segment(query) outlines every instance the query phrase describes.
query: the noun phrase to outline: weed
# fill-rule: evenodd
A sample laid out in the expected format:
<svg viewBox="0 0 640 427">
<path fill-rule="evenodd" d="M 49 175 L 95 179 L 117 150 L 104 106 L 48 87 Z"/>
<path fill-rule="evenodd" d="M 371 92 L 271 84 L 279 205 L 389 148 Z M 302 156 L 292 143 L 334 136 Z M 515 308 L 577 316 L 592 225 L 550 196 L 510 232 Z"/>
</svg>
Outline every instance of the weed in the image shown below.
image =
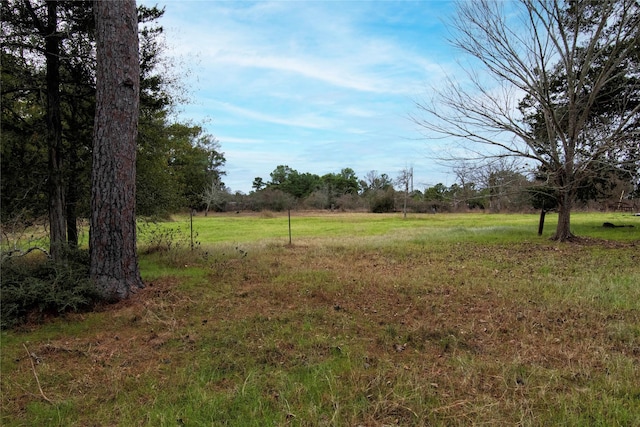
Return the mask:
<svg viewBox="0 0 640 427">
<path fill-rule="evenodd" d="M 197 233 L 191 235 L 185 224 L 175 223 L 170 226 L 152 219 L 143 219 L 138 222 L 138 241 L 144 253 L 149 254 L 158 253 L 164 253 L 185 248 L 195 249 L 199 248 L 200 243 L 197 239 Z"/>
</svg>

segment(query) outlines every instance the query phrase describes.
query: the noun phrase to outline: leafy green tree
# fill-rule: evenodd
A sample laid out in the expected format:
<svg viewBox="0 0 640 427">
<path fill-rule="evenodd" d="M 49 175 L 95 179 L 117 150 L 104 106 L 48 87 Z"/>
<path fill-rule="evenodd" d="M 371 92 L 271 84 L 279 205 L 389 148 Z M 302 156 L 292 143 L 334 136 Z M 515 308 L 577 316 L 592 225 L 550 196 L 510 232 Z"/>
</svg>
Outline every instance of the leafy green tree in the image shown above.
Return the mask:
<svg viewBox="0 0 640 427">
<path fill-rule="evenodd" d="M 267 185 L 263 180 L 264 179 L 260 177 L 256 177 L 253 182 L 252 184 L 252 188 L 256 191 L 260 191 L 262 189 Z"/>
<path fill-rule="evenodd" d="M 225 173 L 222 168 L 226 161 L 224 155 L 220 150 L 220 145 L 216 138 L 204 132 L 200 126 L 189 126 L 181 124 L 174 124 L 170 127 L 173 137 L 169 160 L 169 165 L 172 174 L 181 187 L 181 192 L 184 205 L 194 208 L 202 206 L 201 195 L 213 180 L 221 183 L 221 178 Z"/>
<path fill-rule="evenodd" d="M 442 183 L 437 184 L 428 188 L 424 192 L 424 199 L 428 201 L 434 201 L 441 202 L 446 200 L 447 191 L 448 191 L 447 187 Z"/>
<path fill-rule="evenodd" d="M 64 204 L 62 219 L 66 219 L 67 242 L 73 246 L 78 245 L 77 216 L 89 216 L 90 175 L 93 125 L 95 110 L 95 21 L 93 15 L 93 2 L 83 1 L 6 0 L 1 3 L 3 21 L 2 34 L 2 140 L 2 222 L 18 214 L 32 218 L 49 214 L 50 169 L 48 160 L 50 148 L 47 138 L 47 70 L 43 54 L 44 41 L 39 26 L 49 23 L 49 8 L 55 6 L 60 50 L 58 57 L 60 114 L 61 120 L 61 145 L 56 144 L 60 168 L 57 175 Z M 205 135 L 199 127 L 186 124 L 180 126 L 193 129 L 187 132 L 169 128 L 174 124 L 168 118 L 175 103 L 180 97 L 179 80 L 168 73 L 163 60 L 162 28 L 155 23 L 165 12 L 159 8 L 139 6 L 137 10 L 138 17 L 140 64 L 140 111 L 138 139 L 138 212 L 144 214 L 163 214 L 194 203 L 210 175 L 221 175 L 224 158 L 211 136 Z M 169 164 L 171 144 L 182 145 L 186 139 L 194 145 L 193 149 L 181 148 L 181 166 Z M 199 170 L 188 177 L 189 160 Z"/>
<path fill-rule="evenodd" d="M 318 187 L 325 200 L 325 207 L 327 208 L 337 205 L 339 200 L 345 195 L 357 195 L 360 188 L 358 178 L 352 168 L 344 168 L 338 173 L 332 173 L 323 175 L 320 179 Z"/>
<path fill-rule="evenodd" d="M 47 148 L 43 137 L 46 133 L 45 108 L 41 98 L 35 90 L 24 90 L 25 86 L 35 88 L 43 78 L 41 71 L 32 69 L 27 59 L 6 52 L 3 44 L 1 82 L 2 98 L 1 121 L 2 125 L 1 140 L 1 160 L 2 178 L 0 182 L 1 208 L 1 220 L 4 225 L 19 215 L 31 219 L 47 213 L 47 194 L 46 189 L 47 175 Z"/>
<path fill-rule="evenodd" d="M 61 259 L 67 239 L 65 215 L 64 162 L 62 127 L 61 89 L 61 59 L 67 55 L 63 42 L 74 34 L 75 13 L 83 13 L 70 2 L 61 2 L 46 0 L 44 2 L 25 0 L 21 2 L 2 2 L 3 31 L 3 60 L 9 55 L 19 58 L 23 65 L 38 70 L 32 76 L 38 75 L 43 79 L 38 81 L 42 86 L 30 89 L 40 90 L 44 95 L 44 102 L 40 105 L 44 111 L 42 116 L 46 124 L 42 142 L 47 148 L 47 189 L 50 247 L 50 255 L 55 259 Z M 29 78 L 28 82 L 36 83 Z"/>
<path fill-rule="evenodd" d="M 203 206 L 201 194 L 213 180 L 219 180 L 225 173 L 222 168 L 226 161 L 217 140 L 212 136 L 205 133 L 201 127 L 168 122 L 166 110 L 149 114 L 140 123 L 140 131 L 138 141 L 137 170 L 137 183 L 138 187 L 137 198 L 138 214 L 145 216 L 164 216 L 181 208 L 199 208 Z"/>
<path fill-rule="evenodd" d="M 278 165 L 274 171 L 270 173 L 271 181 L 269 182 L 269 186 L 276 187 L 284 184 L 288 181 L 290 176 L 295 170 L 286 165 Z"/>
<path fill-rule="evenodd" d="M 340 173 L 330 174 L 326 174 L 321 177 L 321 182 L 335 198 L 345 194 L 357 194 L 360 189 L 360 184 L 354 170 L 350 168 L 343 168 Z"/>
<path fill-rule="evenodd" d="M 303 199 L 307 197 L 320 186 L 320 178 L 318 175 L 306 172 L 304 173 L 300 173 L 294 172 L 291 176 L 288 184 L 285 188 L 288 193 L 299 199 Z"/>
<path fill-rule="evenodd" d="M 267 186 L 268 188 L 277 189 L 294 197 L 299 200 L 309 196 L 319 185 L 320 179 L 317 175 L 309 173 L 300 173 L 296 170 L 286 165 L 278 165 L 274 171 L 270 173 L 271 180 Z"/>
</svg>

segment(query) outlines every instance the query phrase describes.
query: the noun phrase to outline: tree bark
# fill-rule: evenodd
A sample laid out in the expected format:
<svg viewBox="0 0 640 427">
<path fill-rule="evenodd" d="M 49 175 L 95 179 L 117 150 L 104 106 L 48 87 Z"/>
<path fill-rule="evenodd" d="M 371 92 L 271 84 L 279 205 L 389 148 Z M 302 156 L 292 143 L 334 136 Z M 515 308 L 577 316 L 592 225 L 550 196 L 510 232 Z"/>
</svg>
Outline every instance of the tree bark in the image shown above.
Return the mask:
<svg viewBox="0 0 640 427">
<path fill-rule="evenodd" d="M 90 232 L 90 274 L 100 292 L 109 300 L 115 301 L 126 298 L 143 286 L 139 272 L 136 245 L 135 198 L 135 170 L 137 127 L 139 108 L 139 64 L 137 14 L 135 0 L 113 1 L 95 0 L 94 7 L 96 22 L 96 49 L 97 55 L 96 78 L 96 112 L 94 130 Z"/>
<path fill-rule="evenodd" d="M 60 54 L 60 35 L 57 30 L 57 1 L 48 0 L 46 4 L 47 8 L 47 21 L 45 35 L 46 80 L 47 90 L 47 134 L 48 156 L 48 203 L 50 230 L 50 256 L 54 259 L 62 258 L 66 241 L 66 232 L 64 187 L 62 165 L 62 125 L 60 105 L 60 90 L 59 86 L 60 80 L 59 62 Z"/>
<path fill-rule="evenodd" d="M 76 249 L 78 248 L 78 239 L 77 214 L 77 205 L 79 201 L 79 186 L 80 174 L 77 165 L 80 161 L 76 148 L 72 148 L 69 152 L 68 160 L 70 167 L 68 178 L 66 196 L 66 219 L 67 241 L 69 248 Z"/>
<path fill-rule="evenodd" d="M 558 205 L 558 221 L 555 234 L 551 239 L 562 242 L 569 241 L 575 237 L 571 231 L 570 222 L 571 212 L 573 205 L 573 197 L 569 190 L 560 195 Z"/>
</svg>

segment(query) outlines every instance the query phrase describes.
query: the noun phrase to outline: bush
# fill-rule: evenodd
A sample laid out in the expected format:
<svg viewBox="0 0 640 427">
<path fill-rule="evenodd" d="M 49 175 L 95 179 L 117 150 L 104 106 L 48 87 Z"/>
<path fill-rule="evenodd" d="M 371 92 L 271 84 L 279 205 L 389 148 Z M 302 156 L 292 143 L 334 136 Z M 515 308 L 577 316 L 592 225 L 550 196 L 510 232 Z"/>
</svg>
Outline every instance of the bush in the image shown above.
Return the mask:
<svg viewBox="0 0 640 427">
<path fill-rule="evenodd" d="M 394 192 L 392 190 L 388 191 L 378 191 L 372 198 L 370 202 L 370 211 L 373 213 L 386 213 L 393 212 L 395 208 Z"/>
<path fill-rule="evenodd" d="M 285 211 L 295 205 L 295 198 L 289 194 L 278 189 L 266 188 L 252 194 L 252 210 L 257 211 L 268 210 L 278 212 Z"/>
<path fill-rule="evenodd" d="M 100 299 L 100 295 L 89 279 L 89 258 L 88 251 L 73 250 L 68 253 L 65 261 L 55 262 L 49 259 L 29 257 L 13 258 L 6 259 L 2 264 L 2 276 L 0 282 L 0 290 L 2 295 L 1 318 L 0 328 L 4 329 L 11 328 L 21 325 L 29 318 L 35 315 L 37 320 L 42 320 L 46 314 L 56 316 L 69 312 L 76 312 L 91 309 Z"/>
</svg>

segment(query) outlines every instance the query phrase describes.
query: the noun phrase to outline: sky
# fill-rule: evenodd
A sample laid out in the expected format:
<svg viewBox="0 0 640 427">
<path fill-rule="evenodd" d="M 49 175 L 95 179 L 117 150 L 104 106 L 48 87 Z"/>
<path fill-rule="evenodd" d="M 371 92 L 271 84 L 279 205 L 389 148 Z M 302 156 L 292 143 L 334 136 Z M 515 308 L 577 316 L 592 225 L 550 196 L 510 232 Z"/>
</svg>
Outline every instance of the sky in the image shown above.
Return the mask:
<svg viewBox="0 0 640 427">
<path fill-rule="evenodd" d="M 372 169 L 395 180 L 403 169 L 414 168 L 414 189 L 423 189 L 438 183 L 453 184 L 455 179 L 450 170 L 433 159 L 434 145 L 446 143 L 426 140 L 410 116 L 417 113 L 415 102 L 428 96 L 429 89 L 443 83 L 447 75 L 456 71 L 456 53 L 447 40 L 447 21 L 455 11 L 452 2 L 442 0 L 408 1 L 263 1 L 256 2 L 189 0 L 151 1 L 143 0 L 143 4 L 165 7 L 165 15 L 160 21 L 166 36 L 166 54 L 174 64 L 173 71 L 187 90 L 188 101 L 178 106 L 178 120 L 200 125 L 218 140 L 226 159 L 224 182 L 231 191 L 249 193 L 255 177 L 269 181 L 271 172 L 279 165 L 286 165 L 300 172 L 317 174 L 338 173 L 344 168 L 352 168 L 361 180 Z"/>
</svg>

